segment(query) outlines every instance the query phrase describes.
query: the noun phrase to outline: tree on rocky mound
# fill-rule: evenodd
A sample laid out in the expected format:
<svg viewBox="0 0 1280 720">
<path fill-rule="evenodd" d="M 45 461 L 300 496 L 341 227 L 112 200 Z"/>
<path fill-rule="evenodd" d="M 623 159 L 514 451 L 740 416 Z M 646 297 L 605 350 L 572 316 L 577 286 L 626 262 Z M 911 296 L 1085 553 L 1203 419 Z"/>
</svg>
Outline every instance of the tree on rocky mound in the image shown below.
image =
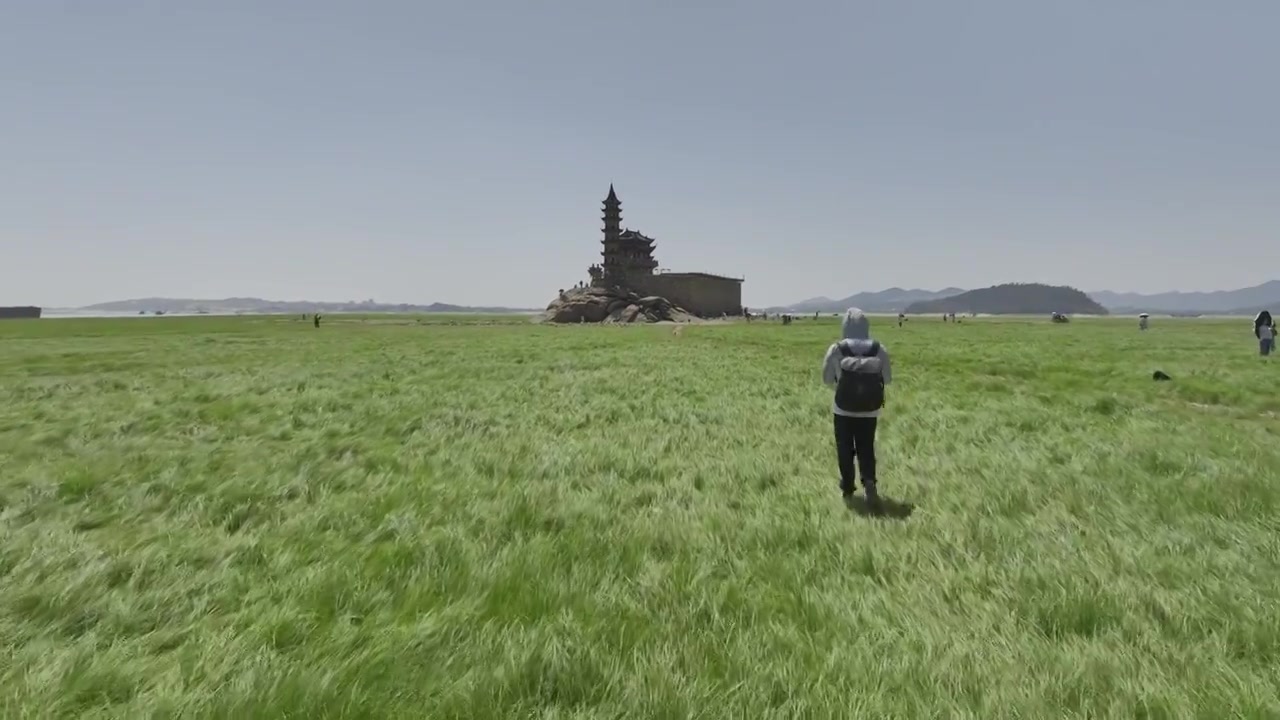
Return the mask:
<svg viewBox="0 0 1280 720">
<path fill-rule="evenodd" d="M 906 312 L 916 314 L 952 313 L 1007 314 L 1048 314 L 1056 312 L 1078 315 L 1107 315 L 1108 311 L 1083 292 L 1069 286 L 1053 286 L 1031 283 L 1012 283 L 974 290 L 950 297 L 914 303 L 907 307 Z"/>
</svg>

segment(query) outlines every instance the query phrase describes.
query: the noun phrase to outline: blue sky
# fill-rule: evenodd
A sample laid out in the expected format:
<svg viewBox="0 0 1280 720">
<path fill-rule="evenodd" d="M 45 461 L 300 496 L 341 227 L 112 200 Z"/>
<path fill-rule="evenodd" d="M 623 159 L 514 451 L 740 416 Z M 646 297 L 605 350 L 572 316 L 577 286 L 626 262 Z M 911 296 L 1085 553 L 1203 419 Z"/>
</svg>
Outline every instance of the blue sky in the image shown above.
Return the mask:
<svg viewBox="0 0 1280 720">
<path fill-rule="evenodd" d="M 65 306 L 144 296 L 357 300 L 541 306 L 599 258 L 600 203 L 613 181 L 623 202 L 624 224 L 655 237 L 660 266 L 744 276 L 744 302 L 756 306 L 898 286 L 935 288 L 1029 281 L 1141 292 L 1238 288 L 1280 277 L 1280 96 L 1278 92 L 1280 3 L 1111 0 L 930 2 L 501 2 L 9 0 L 0 14 L 0 302 Z"/>
</svg>

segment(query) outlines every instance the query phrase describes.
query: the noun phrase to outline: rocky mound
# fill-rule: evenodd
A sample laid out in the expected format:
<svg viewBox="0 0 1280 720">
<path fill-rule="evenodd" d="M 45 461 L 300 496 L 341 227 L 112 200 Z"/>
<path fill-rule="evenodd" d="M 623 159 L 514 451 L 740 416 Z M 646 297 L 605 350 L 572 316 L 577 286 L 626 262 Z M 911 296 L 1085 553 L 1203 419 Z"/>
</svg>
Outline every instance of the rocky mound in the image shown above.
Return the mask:
<svg viewBox="0 0 1280 720">
<path fill-rule="evenodd" d="M 692 315 L 661 297 L 655 296 L 642 297 L 627 290 L 616 288 L 583 287 L 568 290 L 549 304 L 543 316 L 544 321 L 558 323 L 588 323 L 689 322 L 695 319 Z"/>
</svg>

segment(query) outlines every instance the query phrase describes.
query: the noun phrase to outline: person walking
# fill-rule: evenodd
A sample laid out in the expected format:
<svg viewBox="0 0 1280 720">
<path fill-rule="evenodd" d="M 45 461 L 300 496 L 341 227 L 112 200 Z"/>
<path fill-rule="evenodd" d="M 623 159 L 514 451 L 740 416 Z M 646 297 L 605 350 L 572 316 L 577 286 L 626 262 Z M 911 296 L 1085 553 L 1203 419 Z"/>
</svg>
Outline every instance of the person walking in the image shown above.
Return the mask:
<svg viewBox="0 0 1280 720">
<path fill-rule="evenodd" d="M 1275 331 L 1273 319 L 1269 311 L 1263 310 L 1257 314 L 1254 320 L 1255 336 L 1259 340 L 1260 354 L 1263 356 L 1268 356 L 1274 348 L 1275 342 Z"/>
<path fill-rule="evenodd" d="M 875 449 L 876 429 L 881 410 L 885 402 L 885 388 L 892 380 L 889 354 L 884 345 L 870 337 L 869 320 L 859 308 L 848 308 L 842 322 L 842 339 L 829 347 L 823 360 L 823 380 L 825 385 L 834 389 L 833 412 L 835 444 L 840 475 L 839 488 L 847 503 L 855 492 L 857 475 L 860 474 L 868 505 L 875 511 L 880 507 Z"/>
</svg>

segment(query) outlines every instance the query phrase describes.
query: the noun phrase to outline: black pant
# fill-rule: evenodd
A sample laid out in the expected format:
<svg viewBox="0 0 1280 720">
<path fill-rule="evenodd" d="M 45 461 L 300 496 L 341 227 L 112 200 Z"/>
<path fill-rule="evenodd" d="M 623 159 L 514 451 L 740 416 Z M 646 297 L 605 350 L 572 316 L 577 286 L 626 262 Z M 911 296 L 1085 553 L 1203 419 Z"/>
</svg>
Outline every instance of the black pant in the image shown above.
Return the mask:
<svg viewBox="0 0 1280 720">
<path fill-rule="evenodd" d="M 837 456 L 841 479 L 841 488 L 843 492 L 850 493 L 854 490 L 856 477 L 854 469 L 854 458 L 856 458 L 863 486 L 875 486 L 876 482 L 875 436 L 878 417 L 848 417 L 834 414 L 834 428 Z"/>
</svg>

